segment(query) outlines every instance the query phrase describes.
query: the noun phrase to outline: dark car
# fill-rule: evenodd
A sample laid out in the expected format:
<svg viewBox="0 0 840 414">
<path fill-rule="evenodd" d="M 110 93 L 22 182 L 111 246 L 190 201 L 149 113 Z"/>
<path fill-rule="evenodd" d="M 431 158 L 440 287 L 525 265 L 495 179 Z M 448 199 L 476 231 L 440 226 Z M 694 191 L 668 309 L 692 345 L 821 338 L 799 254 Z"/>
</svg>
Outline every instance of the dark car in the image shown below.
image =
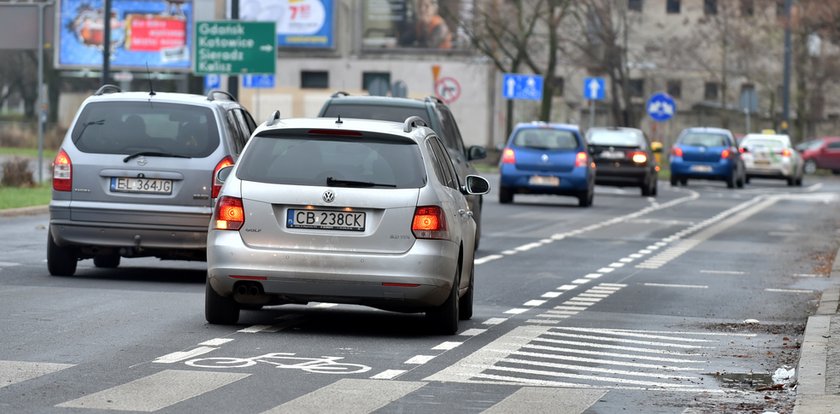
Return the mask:
<svg viewBox="0 0 840 414">
<path fill-rule="evenodd" d="M 807 174 L 813 174 L 819 169 L 825 169 L 830 170 L 835 174 L 840 174 L 840 137 L 824 137 L 808 142 L 808 145 L 801 147 L 800 152 L 804 162 L 804 172 Z"/>
<path fill-rule="evenodd" d="M 369 119 L 401 122 L 412 116 L 418 116 L 437 133 L 449 153 L 458 174 L 459 185 L 464 186 L 467 175 L 478 175 L 477 169 L 470 162 L 486 158 L 486 149 L 480 145 L 465 146 L 455 118 L 448 106 L 436 97 L 428 97 L 421 99 L 375 96 L 352 96 L 344 92 L 336 92 L 324 103 L 319 113 L 319 117 L 352 118 Z M 468 202 L 477 226 L 476 244 L 480 240 L 481 230 L 481 212 L 483 199 L 481 195 L 467 195 Z"/>
<path fill-rule="evenodd" d="M 181 93 L 151 92 L 123 92 L 115 86 L 105 85 L 83 102 L 62 143 L 54 162 L 46 264 L 51 275 L 74 275 L 79 260 L 92 258 L 96 267 L 117 268 L 122 257 L 152 257 L 181 260 L 206 260 L 206 239 L 213 201 L 222 187 L 214 174 L 224 167 L 233 164 L 256 126 L 250 114 L 226 92 L 213 91 L 206 96 Z"/>
<path fill-rule="evenodd" d="M 653 196 L 657 195 L 658 179 L 658 166 L 648 138 L 641 129 L 622 127 L 594 127 L 587 130 L 586 137 L 590 153 L 596 165 L 596 184 L 623 187 L 639 187 L 643 196 Z"/>
<path fill-rule="evenodd" d="M 516 193 L 559 195 L 576 197 L 580 207 L 589 207 L 593 203 L 595 176 L 595 166 L 587 150 L 587 145 L 576 125 L 535 122 L 517 124 L 502 152 L 500 163 L 500 177 L 499 200 L 502 204 L 511 203 Z"/>
<path fill-rule="evenodd" d="M 735 138 L 730 130 L 720 128 L 702 127 L 692 127 L 682 131 L 671 150 L 670 161 L 671 185 L 675 186 L 679 184 L 686 185 L 689 179 L 699 179 L 724 181 L 728 188 L 743 188 L 746 181 L 746 170 Z"/>
</svg>

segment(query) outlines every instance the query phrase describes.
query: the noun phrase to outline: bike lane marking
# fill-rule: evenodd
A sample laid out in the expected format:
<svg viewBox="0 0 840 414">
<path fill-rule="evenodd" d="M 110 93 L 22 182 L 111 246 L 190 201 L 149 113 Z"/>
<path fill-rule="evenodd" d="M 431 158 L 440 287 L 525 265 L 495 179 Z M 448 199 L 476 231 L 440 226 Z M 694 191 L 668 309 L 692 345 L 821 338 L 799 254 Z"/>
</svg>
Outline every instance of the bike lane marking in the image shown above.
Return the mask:
<svg viewBox="0 0 840 414">
<path fill-rule="evenodd" d="M 216 338 L 199 343 L 197 348 L 185 351 L 174 352 L 157 358 L 152 363 L 157 363 L 170 364 L 194 358 L 194 357 L 206 354 L 217 349 L 222 345 L 235 340 L 231 338 Z"/>
</svg>

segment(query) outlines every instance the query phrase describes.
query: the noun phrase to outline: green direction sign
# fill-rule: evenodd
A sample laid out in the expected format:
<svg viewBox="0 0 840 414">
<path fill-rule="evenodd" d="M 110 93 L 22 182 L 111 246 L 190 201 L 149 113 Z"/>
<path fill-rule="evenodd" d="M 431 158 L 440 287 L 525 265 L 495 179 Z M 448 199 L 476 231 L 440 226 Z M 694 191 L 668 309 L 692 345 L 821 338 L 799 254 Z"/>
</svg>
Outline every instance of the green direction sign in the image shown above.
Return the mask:
<svg viewBox="0 0 840 414">
<path fill-rule="evenodd" d="M 215 74 L 233 75 L 244 74 L 275 74 L 276 60 L 276 22 L 224 21 L 197 21 L 195 27 L 196 43 L 195 41 L 194 73 L 198 75 Z"/>
</svg>

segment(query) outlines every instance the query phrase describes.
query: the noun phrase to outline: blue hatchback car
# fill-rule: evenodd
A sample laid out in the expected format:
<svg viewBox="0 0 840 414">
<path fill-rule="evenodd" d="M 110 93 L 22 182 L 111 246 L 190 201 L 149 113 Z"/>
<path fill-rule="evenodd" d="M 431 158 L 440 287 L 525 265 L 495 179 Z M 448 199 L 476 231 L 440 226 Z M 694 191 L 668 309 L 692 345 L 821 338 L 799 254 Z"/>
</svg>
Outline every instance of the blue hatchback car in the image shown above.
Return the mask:
<svg viewBox="0 0 840 414">
<path fill-rule="evenodd" d="M 499 199 L 500 203 L 512 203 L 515 194 L 522 193 L 573 196 L 577 198 L 580 207 L 589 207 L 593 201 L 595 176 L 595 166 L 588 152 L 586 143 L 576 125 L 535 122 L 518 124 L 512 132 L 507 144 L 503 150 L 500 162 L 500 176 Z"/>
<path fill-rule="evenodd" d="M 671 186 L 686 185 L 689 179 L 699 179 L 724 181 L 729 188 L 742 188 L 746 180 L 744 165 L 739 152 L 736 140 L 732 133 L 727 129 L 703 127 L 692 127 L 682 131 L 671 150 L 670 160 Z"/>
</svg>

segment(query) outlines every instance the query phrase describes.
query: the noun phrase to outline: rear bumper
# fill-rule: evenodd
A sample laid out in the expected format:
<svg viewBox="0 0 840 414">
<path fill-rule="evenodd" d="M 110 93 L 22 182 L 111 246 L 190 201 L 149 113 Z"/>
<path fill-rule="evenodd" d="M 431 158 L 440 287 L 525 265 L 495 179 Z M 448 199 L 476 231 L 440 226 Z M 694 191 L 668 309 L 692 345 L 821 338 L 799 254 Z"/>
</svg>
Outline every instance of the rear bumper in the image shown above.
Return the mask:
<svg viewBox="0 0 840 414">
<path fill-rule="evenodd" d="M 710 163 L 696 162 L 672 161 L 670 165 L 671 173 L 672 177 L 719 180 L 726 180 L 730 178 L 734 172 L 734 165 L 730 162 L 722 162 Z"/>
<path fill-rule="evenodd" d="M 500 185 L 516 192 L 524 193 L 543 194 L 574 195 L 586 192 L 594 180 L 585 167 L 578 167 L 569 172 L 527 171 L 517 170 L 513 165 L 502 165 L 500 172 Z M 541 177 L 555 177 L 559 179 L 559 185 L 555 186 L 545 185 L 535 185 L 530 183 L 531 178 L 536 176 Z"/>
<path fill-rule="evenodd" d="M 640 186 L 644 184 L 648 181 L 648 176 L 649 172 L 648 167 L 612 167 L 608 165 L 598 164 L 596 171 L 595 180 L 596 184 L 623 186 Z"/>
</svg>

